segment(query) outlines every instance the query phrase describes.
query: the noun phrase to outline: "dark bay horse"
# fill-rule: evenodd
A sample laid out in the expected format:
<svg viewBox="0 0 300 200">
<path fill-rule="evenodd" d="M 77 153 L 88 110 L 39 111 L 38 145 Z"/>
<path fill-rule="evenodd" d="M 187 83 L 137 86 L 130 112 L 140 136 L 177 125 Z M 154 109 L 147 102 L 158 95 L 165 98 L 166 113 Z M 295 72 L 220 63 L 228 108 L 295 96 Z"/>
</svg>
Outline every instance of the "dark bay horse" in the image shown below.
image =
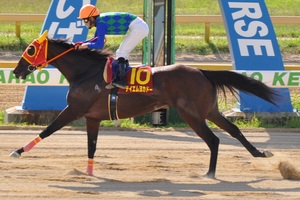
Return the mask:
<svg viewBox="0 0 300 200">
<path fill-rule="evenodd" d="M 190 67 L 178 64 L 166 66 L 153 68 L 153 94 L 119 94 L 117 106 L 117 111 L 120 118 L 128 118 L 148 113 L 167 105 L 175 108 L 178 112 L 181 118 L 192 128 L 199 137 L 203 139 L 210 149 L 210 162 L 208 171 L 206 175 L 209 177 L 215 177 L 219 143 L 219 139 L 210 129 L 206 123 L 206 119 L 211 121 L 237 139 L 249 152 L 253 157 L 267 157 L 272 156 L 272 153 L 265 151 L 259 151 L 244 137 L 239 128 L 226 119 L 218 110 L 217 97 L 217 90 L 223 91 L 227 88 L 233 93 L 240 90 L 259 97 L 269 102 L 275 104 L 278 95 L 270 88 L 261 82 L 247 77 L 241 74 L 230 71 L 215 71 L 203 70 Z M 100 121 L 109 119 L 108 106 L 108 97 L 110 90 L 105 89 L 106 84 L 103 77 L 104 66 L 111 55 L 109 51 L 95 51 L 91 50 L 75 51 L 74 46 L 66 41 L 50 39 L 44 34 L 28 46 L 13 72 L 17 78 L 25 79 L 27 75 L 39 67 L 43 67 L 50 62 L 54 66 L 64 75 L 69 82 L 69 91 L 67 97 L 67 106 L 57 117 L 54 121 L 35 138 L 27 144 L 10 155 L 18 158 L 23 152 L 27 152 L 32 148 L 40 141 L 71 122 L 82 117 L 86 117 L 86 125 L 88 140 L 88 160 L 87 173 L 93 175 L 93 161 L 95 153 Z"/>
</svg>

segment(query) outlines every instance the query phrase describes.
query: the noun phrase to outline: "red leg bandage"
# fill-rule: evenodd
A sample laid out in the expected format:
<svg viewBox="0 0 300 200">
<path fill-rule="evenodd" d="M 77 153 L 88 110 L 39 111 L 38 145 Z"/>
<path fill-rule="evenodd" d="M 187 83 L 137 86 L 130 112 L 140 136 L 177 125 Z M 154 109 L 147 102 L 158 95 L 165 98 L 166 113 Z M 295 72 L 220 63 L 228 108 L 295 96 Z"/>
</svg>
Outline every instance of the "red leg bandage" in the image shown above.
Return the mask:
<svg viewBox="0 0 300 200">
<path fill-rule="evenodd" d="M 36 138 L 27 144 L 23 147 L 24 151 L 27 152 L 31 150 L 34 146 L 42 140 L 38 135 Z"/>
<path fill-rule="evenodd" d="M 93 170 L 94 160 L 92 159 L 88 159 L 87 172 L 87 174 L 92 175 L 93 175 Z"/>
</svg>

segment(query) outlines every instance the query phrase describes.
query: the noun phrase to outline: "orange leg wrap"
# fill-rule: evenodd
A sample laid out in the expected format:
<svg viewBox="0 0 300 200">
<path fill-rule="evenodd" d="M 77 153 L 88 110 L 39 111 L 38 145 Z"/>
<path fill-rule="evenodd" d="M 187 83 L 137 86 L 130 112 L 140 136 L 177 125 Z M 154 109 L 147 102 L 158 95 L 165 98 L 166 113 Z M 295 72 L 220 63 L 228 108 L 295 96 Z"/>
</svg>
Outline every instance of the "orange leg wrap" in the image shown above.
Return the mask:
<svg viewBox="0 0 300 200">
<path fill-rule="evenodd" d="M 93 175 L 93 171 L 94 161 L 93 159 L 88 159 L 87 172 L 87 174 L 92 175 Z"/>
<path fill-rule="evenodd" d="M 31 150 L 34 146 L 42 140 L 38 135 L 36 138 L 27 144 L 23 147 L 24 151 L 27 152 Z"/>
</svg>

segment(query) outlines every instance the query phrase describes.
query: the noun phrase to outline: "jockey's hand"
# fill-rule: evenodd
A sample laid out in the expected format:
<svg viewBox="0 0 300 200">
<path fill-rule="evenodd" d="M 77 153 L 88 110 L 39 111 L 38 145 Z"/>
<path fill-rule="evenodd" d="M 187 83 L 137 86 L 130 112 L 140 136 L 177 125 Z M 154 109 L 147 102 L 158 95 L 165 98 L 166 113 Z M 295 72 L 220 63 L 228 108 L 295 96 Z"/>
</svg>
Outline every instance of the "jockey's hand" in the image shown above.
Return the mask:
<svg viewBox="0 0 300 200">
<path fill-rule="evenodd" d="M 75 50 L 79 50 L 80 51 L 81 50 L 88 49 L 88 44 L 90 43 L 83 43 L 83 44 L 75 46 Z"/>
<path fill-rule="evenodd" d="M 78 42 L 77 42 L 73 45 L 75 46 L 83 44 L 85 42 L 80 41 Z"/>
<path fill-rule="evenodd" d="M 74 45 L 75 50 L 79 50 L 80 49 L 79 46 L 81 46 L 81 45 L 85 43 L 83 42 L 76 42 Z"/>
</svg>

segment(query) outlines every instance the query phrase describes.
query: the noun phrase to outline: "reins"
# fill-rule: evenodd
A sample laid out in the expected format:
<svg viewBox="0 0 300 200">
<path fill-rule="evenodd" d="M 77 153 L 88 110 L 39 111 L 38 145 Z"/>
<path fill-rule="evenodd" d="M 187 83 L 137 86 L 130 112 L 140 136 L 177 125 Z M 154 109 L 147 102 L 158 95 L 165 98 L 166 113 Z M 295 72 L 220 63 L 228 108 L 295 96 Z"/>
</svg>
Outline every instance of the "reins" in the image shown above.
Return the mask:
<svg viewBox="0 0 300 200">
<path fill-rule="evenodd" d="M 73 47 L 69 49 L 54 57 L 45 63 L 47 63 L 48 64 L 53 61 L 59 58 L 73 50 L 74 50 L 74 47 Z"/>
<path fill-rule="evenodd" d="M 40 69 L 41 69 L 48 65 L 50 64 L 48 63 L 50 63 L 66 54 L 75 49 L 74 48 L 74 47 L 71 48 L 61 53 L 47 61 L 45 61 L 42 65 L 37 68 Z"/>
</svg>

